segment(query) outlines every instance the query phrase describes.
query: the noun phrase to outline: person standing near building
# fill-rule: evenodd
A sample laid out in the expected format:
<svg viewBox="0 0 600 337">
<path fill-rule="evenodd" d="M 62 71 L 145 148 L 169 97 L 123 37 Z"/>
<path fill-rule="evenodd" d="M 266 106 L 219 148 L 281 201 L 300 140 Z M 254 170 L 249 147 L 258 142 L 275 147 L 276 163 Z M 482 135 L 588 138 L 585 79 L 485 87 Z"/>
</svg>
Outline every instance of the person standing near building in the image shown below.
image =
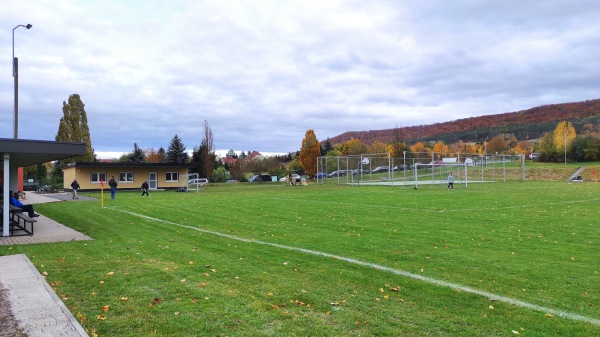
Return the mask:
<svg viewBox="0 0 600 337">
<path fill-rule="evenodd" d="M 144 196 L 144 194 L 148 196 L 149 198 L 149 194 L 148 192 L 149 186 L 147 180 L 146 180 L 142 183 L 141 187 L 142 191 L 142 195 L 140 196 Z"/>
<path fill-rule="evenodd" d="M 78 191 L 80 188 L 80 186 L 76 179 L 74 179 L 70 186 L 72 187 L 73 193 L 72 199 L 78 199 L 78 194 L 77 196 Z"/>
<path fill-rule="evenodd" d="M 116 195 L 117 185 L 118 185 L 114 177 L 115 176 L 112 176 L 108 183 L 111 189 L 111 199 L 113 199 L 114 200 Z"/>
<path fill-rule="evenodd" d="M 451 172 L 448 177 L 448 189 L 454 189 L 454 178 L 452 172 Z"/>
</svg>

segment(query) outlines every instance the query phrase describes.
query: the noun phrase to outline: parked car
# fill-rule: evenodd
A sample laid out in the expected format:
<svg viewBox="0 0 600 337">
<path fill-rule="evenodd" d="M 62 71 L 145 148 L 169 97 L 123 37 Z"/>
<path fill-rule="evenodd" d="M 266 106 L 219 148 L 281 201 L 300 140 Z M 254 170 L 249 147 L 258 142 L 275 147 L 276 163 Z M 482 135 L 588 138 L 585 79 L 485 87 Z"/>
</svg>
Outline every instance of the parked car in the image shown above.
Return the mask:
<svg viewBox="0 0 600 337">
<path fill-rule="evenodd" d="M 337 170 L 339 171 L 334 171 L 326 176 L 329 178 L 338 177 L 346 176 L 347 174 L 347 170 Z"/>
<path fill-rule="evenodd" d="M 413 164 L 410 167 L 411 171 L 412 170 L 420 168 L 424 168 L 425 167 L 421 162 L 417 162 Z"/>
<path fill-rule="evenodd" d="M 300 182 L 301 180 L 301 176 L 298 174 L 292 174 L 292 178 L 293 178 L 295 182 Z M 279 179 L 281 180 L 278 180 L 284 182 L 287 181 L 287 176 L 285 176 Z"/>
<path fill-rule="evenodd" d="M 209 182 L 207 178 L 198 178 L 196 179 L 192 179 L 188 181 L 188 185 L 194 185 L 203 186 L 207 184 Z"/>
<path fill-rule="evenodd" d="M 379 166 L 372 170 L 371 173 L 379 173 L 388 172 L 389 170 L 389 166 Z"/>
<path fill-rule="evenodd" d="M 265 182 L 269 182 L 273 181 L 272 178 L 272 176 L 267 174 L 264 174 L 260 175 L 255 175 L 250 178 L 250 182 L 261 182 L 259 181 Z"/>
<path fill-rule="evenodd" d="M 327 177 L 328 175 L 327 173 L 323 172 L 318 172 L 317 174 L 316 172 L 315 178 L 318 179 L 322 179 Z"/>
<path fill-rule="evenodd" d="M 407 170 L 407 166 L 403 164 L 401 165 L 397 165 L 392 168 L 393 171 L 402 171 Z"/>
<path fill-rule="evenodd" d="M 354 169 L 353 171 L 352 169 L 352 174 L 356 176 L 358 175 L 362 175 L 369 174 L 370 172 L 369 170 L 363 169 Z"/>
</svg>

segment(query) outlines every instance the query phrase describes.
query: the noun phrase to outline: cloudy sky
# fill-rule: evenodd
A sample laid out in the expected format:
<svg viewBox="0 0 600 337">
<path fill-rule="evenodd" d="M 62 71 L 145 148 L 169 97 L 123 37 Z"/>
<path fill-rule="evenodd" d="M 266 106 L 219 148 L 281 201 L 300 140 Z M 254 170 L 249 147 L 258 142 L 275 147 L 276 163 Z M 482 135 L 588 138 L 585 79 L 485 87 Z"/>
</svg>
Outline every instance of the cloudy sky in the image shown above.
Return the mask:
<svg viewBox="0 0 600 337">
<path fill-rule="evenodd" d="M 298 150 L 307 129 L 313 129 L 320 141 L 347 131 L 384 129 L 448 121 L 462 118 L 521 110 L 535 106 L 600 98 L 600 3 L 596 0 L 413 1 L 403 0 L 344 1 L 330 0 L 259 0 L 255 1 L 153 0 L 2 0 L 0 15 L 0 74 L 0 137 L 13 138 L 13 83 L 11 63 L 13 27 L 31 22 L 33 29 L 15 29 L 14 55 L 19 58 L 19 138 L 54 140 L 62 113 L 62 103 L 73 93 L 79 94 L 86 106 L 93 146 L 97 153 L 131 151 L 135 142 L 143 149 L 166 147 L 176 133 L 189 150 L 200 144 L 204 120 L 211 126 L 216 150 L 287 152 Z"/>
</svg>

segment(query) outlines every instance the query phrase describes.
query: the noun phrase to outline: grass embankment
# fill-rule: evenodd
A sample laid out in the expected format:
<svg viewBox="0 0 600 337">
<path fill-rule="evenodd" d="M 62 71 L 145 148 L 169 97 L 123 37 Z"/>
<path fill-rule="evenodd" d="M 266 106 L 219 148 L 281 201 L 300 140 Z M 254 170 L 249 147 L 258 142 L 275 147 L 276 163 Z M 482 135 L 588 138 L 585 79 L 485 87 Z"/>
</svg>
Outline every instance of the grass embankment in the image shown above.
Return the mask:
<svg viewBox="0 0 600 337">
<path fill-rule="evenodd" d="M 86 329 L 101 336 L 401 336 L 498 336 L 517 335 L 536 336 L 599 335 L 599 325 L 560 317 L 549 312 L 532 310 L 454 288 L 441 286 L 341 260 L 345 257 L 475 289 L 598 320 L 600 316 L 600 269 L 599 185 L 528 181 L 507 183 L 475 184 L 449 191 L 438 186 L 425 186 L 417 190 L 399 187 L 353 187 L 332 185 L 287 187 L 280 184 L 214 185 L 198 193 L 154 192 L 150 198 L 141 198 L 137 192 L 119 192 L 116 200 L 106 200 L 104 209 L 97 202 L 67 202 L 35 206 L 39 212 L 93 237 L 94 241 L 0 247 L 0 255 L 25 253 L 40 271 L 48 273 L 47 280 Z M 341 258 L 318 256 L 283 246 L 328 253 Z"/>
</svg>

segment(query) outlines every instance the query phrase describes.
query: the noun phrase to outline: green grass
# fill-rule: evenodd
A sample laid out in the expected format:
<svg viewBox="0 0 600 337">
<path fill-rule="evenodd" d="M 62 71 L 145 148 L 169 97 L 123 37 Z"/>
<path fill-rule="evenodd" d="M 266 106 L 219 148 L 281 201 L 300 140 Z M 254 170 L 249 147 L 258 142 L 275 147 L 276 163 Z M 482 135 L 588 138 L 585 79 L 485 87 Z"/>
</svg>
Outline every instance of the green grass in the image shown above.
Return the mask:
<svg viewBox="0 0 600 337">
<path fill-rule="evenodd" d="M 0 255 L 25 253 L 40 271 L 48 273 L 47 280 L 88 331 L 104 336 L 514 336 L 513 330 L 524 336 L 600 336 L 600 325 L 564 318 L 454 289 L 347 262 L 338 257 L 350 258 L 598 320 L 600 316 L 600 207 L 600 185 L 594 183 L 572 184 L 532 181 L 471 185 L 450 191 L 438 186 L 423 186 L 416 190 L 400 187 L 351 187 L 332 184 L 289 187 L 276 183 L 259 184 L 217 185 L 202 189 L 200 193 L 153 192 L 151 198 L 141 198 L 138 192 L 118 192 L 117 200 L 106 200 L 104 209 L 99 202 L 70 202 L 36 205 L 36 210 L 94 238 L 94 241 L 0 247 Z M 286 247 L 301 248 L 333 255 L 339 258 L 315 255 Z"/>
</svg>

